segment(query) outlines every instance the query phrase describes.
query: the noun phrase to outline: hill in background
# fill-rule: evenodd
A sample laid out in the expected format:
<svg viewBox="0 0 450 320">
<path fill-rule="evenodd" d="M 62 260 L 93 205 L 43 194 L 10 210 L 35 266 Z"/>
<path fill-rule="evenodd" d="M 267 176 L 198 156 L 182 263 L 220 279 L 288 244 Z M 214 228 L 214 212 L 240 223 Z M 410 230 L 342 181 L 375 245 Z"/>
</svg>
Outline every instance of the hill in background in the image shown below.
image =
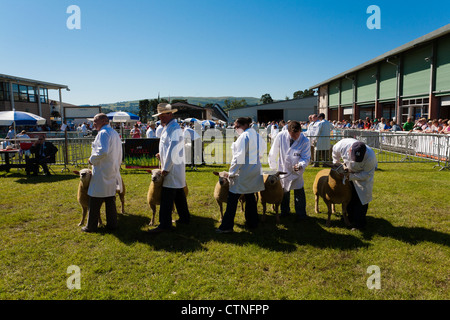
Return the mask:
<svg viewBox="0 0 450 320">
<path fill-rule="evenodd" d="M 248 105 L 256 105 L 260 102 L 260 98 L 250 97 L 184 97 L 176 96 L 174 97 L 170 97 L 170 101 L 177 100 L 186 100 L 190 104 L 203 106 L 207 104 L 219 104 L 223 108 L 225 105 L 225 100 L 239 100 L 245 99 Z M 125 101 L 113 103 L 105 104 L 100 104 L 104 112 L 117 111 L 125 111 L 137 114 L 139 111 L 139 100 L 135 100 L 133 101 Z M 169 97 L 160 97 L 165 99 L 169 99 Z M 153 99 L 152 97 L 148 100 Z"/>
</svg>

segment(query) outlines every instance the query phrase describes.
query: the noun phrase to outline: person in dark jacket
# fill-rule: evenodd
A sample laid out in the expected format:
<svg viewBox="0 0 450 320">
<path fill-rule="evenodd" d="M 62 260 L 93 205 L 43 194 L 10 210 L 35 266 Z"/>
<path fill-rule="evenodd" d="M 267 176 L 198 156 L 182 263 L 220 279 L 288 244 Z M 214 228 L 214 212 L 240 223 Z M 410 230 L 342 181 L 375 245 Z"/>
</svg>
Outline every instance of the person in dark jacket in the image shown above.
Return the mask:
<svg viewBox="0 0 450 320">
<path fill-rule="evenodd" d="M 28 162 L 27 174 L 30 174 L 30 171 L 33 172 L 33 175 L 38 175 L 39 170 L 39 166 L 42 166 L 45 174 L 49 176 L 51 174 L 47 165 L 47 163 L 56 163 L 56 154 L 58 150 L 51 142 L 45 141 L 45 136 L 40 135 L 38 139 L 30 149 L 30 151 L 34 156 L 29 159 Z"/>
</svg>

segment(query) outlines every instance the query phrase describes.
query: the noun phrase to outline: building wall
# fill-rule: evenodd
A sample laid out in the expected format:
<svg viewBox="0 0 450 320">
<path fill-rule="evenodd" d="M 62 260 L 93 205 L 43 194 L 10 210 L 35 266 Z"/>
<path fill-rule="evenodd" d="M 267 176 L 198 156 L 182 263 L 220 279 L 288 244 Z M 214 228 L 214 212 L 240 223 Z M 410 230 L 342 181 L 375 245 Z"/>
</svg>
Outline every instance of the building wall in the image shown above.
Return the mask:
<svg viewBox="0 0 450 320">
<path fill-rule="evenodd" d="M 23 102 L 15 101 L 14 103 L 14 107 L 16 111 L 20 111 L 27 112 L 42 116 L 43 118 L 47 119 L 47 123 L 50 124 L 50 120 L 51 108 L 49 104 L 45 103 L 41 103 L 41 106 L 42 114 L 39 113 L 39 107 L 38 103 Z M 0 101 L 0 111 L 12 111 L 11 101 Z"/>
<path fill-rule="evenodd" d="M 374 107 L 374 118 L 386 117 L 386 115 L 396 115 L 402 123 L 406 121 L 407 115 L 416 117 L 421 113 L 417 113 L 418 108 L 422 108 L 422 116 L 429 118 L 445 117 L 449 111 L 441 106 L 441 100 L 450 96 L 450 35 L 445 35 L 404 52 L 390 62 L 384 61 L 378 62 L 345 77 L 333 81 L 319 88 L 319 111 L 329 115 L 330 120 L 341 120 L 349 117 L 353 120 L 363 118 L 361 113 L 367 114 L 367 106 Z M 395 65 L 399 65 L 399 78 L 397 78 L 397 69 Z M 353 113 L 349 115 L 349 107 L 353 107 Z"/>
<path fill-rule="evenodd" d="M 317 103 L 318 101 L 317 96 L 301 99 L 289 100 L 267 104 L 247 107 L 238 109 L 231 110 L 228 112 L 229 120 L 230 122 L 240 117 L 251 117 L 254 121 L 258 121 L 258 111 L 265 110 L 284 110 L 284 121 L 290 120 L 307 121 L 309 115 L 317 112 Z"/>
</svg>

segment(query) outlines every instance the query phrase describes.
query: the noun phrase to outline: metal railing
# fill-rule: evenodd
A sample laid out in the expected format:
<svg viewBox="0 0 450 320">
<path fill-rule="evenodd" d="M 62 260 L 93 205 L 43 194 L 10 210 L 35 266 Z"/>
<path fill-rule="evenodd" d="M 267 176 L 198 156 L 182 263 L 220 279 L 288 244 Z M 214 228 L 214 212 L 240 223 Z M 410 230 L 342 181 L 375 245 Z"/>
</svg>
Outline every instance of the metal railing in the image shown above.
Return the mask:
<svg viewBox="0 0 450 320">
<path fill-rule="evenodd" d="M 405 163 L 436 162 L 435 167 L 439 167 L 443 170 L 450 169 L 450 135 L 398 132 L 385 132 L 351 129 L 337 129 L 332 131 L 330 136 L 310 136 L 311 144 L 311 164 L 316 165 L 331 162 L 332 146 L 343 138 L 354 138 L 363 142 L 376 151 L 378 163 Z M 59 132 L 55 133 L 49 132 L 46 140 L 52 142 L 58 149 L 55 165 L 63 166 L 65 171 L 69 165 L 78 167 L 87 165 L 91 152 L 91 146 L 95 136 L 82 136 L 78 132 L 70 133 Z M 217 129 L 216 134 L 223 135 L 222 145 L 216 152 L 224 153 L 222 157 L 205 157 L 205 154 L 211 150 L 210 142 L 202 142 L 201 153 L 204 165 L 229 163 L 231 149 L 225 143 L 234 141 L 233 136 Z M 18 153 L 10 159 L 11 163 L 20 163 L 24 161 L 22 154 Z M 263 163 L 267 164 L 267 155 L 270 150 L 270 141 L 263 157 Z M 265 132 L 260 130 L 261 135 L 266 143 L 269 137 Z M 191 148 L 188 140 L 186 140 L 186 148 Z M 216 159 L 214 163 L 209 163 L 207 159 Z M 4 142 L 4 139 L 0 139 L 0 143 Z M 0 163 L 4 163 L 3 156 Z M 216 161 L 224 159 L 222 163 Z"/>
</svg>

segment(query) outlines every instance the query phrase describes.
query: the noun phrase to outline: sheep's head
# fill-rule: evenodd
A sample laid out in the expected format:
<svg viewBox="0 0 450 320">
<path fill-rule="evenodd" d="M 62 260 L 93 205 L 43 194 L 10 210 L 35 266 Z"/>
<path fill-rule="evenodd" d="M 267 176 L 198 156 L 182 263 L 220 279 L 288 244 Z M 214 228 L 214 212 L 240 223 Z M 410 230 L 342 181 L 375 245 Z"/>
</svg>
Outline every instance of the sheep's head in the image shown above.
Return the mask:
<svg viewBox="0 0 450 320">
<path fill-rule="evenodd" d="M 162 175 L 162 171 L 159 169 L 156 169 L 152 170 L 148 170 L 149 174 L 150 172 L 152 176 L 152 179 L 151 179 L 154 184 L 161 184 L 163 182 L 164 178 Z"/>
<path fill-rule="evenodd" d="M 92 176 L 92 172 L 91 169 L 83 169 L 79 171 L 73 171 L 75 174 L 79 175 L 80 179 L 84 186 L 88 186 L 90 182 Z"/>
<path fill-rule="evenodd" d="M 265 181 L 265 185 L 268 186 L 272 186 L 276 184 L 280 181 L 280 175 L 282 175 L 287 174 L 284 172 L 277 172 L 274 174 L 270 174 L 268 175 L 266 180 Z"/>
<path fill-rule="evenodd" d="M 229 173 L 225 171 L 221 172 L 213 172 L 213 174 L 219 177 L 219 184 L 222 186 L 227 186 L 229 183 Z"/>
</svg>

